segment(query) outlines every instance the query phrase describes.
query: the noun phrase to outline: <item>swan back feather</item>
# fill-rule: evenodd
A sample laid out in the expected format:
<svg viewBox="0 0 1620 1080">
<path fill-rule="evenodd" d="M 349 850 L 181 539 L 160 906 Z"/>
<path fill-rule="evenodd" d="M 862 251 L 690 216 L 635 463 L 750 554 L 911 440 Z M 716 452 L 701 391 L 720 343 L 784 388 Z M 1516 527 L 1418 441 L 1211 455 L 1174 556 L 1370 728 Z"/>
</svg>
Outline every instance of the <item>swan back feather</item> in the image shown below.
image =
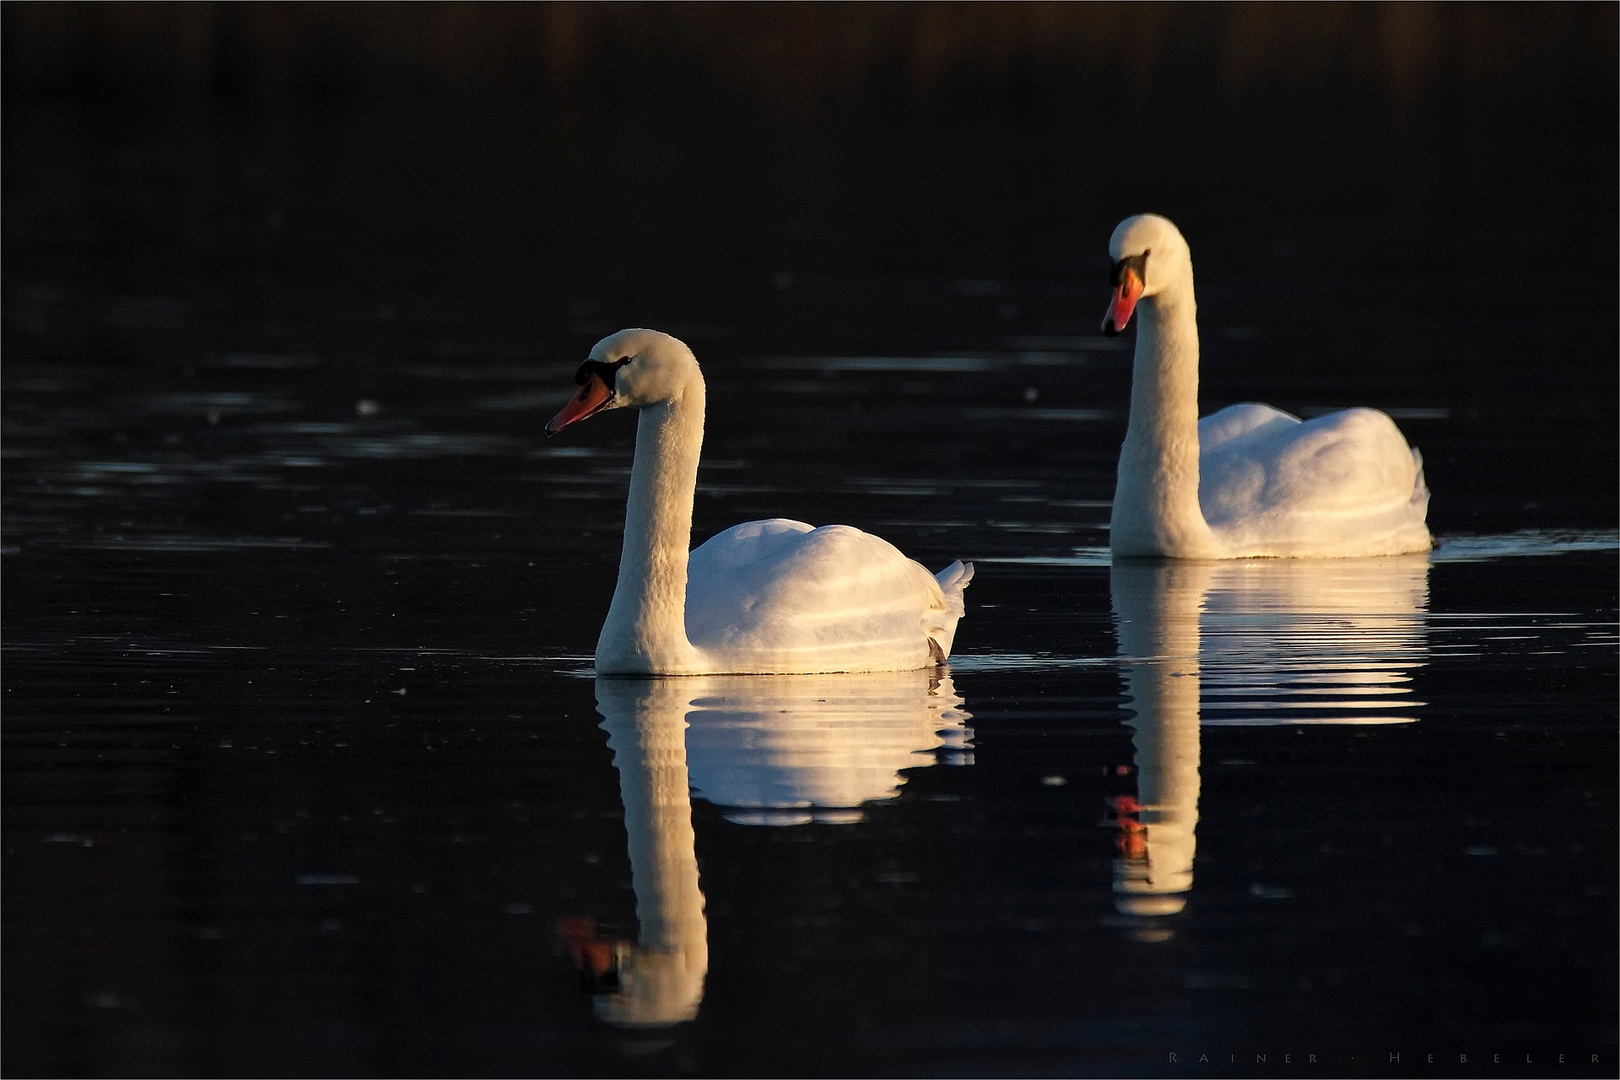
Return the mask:
<svg viewBox="0 0 1620 1080">
<path fill-rule="evenodd" d="M 1199 503 L 1208 524 L 1236 556 L 1371 556 L 1426 550 L 1429 543 L 1425 520 L 1428 496 L 1419 456 L 1411 450 L 1388 414 L 1368 408 L 1349 409 L 1304 421 L 1262 405 L 1233 406 L 1199 421 L 1200 459 Z"/>
<path fill-rule="evenodd" d="M 772 519 L 741 524 L 716 535 L 691 553 L 686 616 L 687 637 L 717 670 L 787 673 L 900 670 L 923 667 L 948 654 L 966 580 L 959 574 L 949 600 L 938 580 L 883 539 L 844 525 L 813 527 L 799 521 Z"/>
</svg>

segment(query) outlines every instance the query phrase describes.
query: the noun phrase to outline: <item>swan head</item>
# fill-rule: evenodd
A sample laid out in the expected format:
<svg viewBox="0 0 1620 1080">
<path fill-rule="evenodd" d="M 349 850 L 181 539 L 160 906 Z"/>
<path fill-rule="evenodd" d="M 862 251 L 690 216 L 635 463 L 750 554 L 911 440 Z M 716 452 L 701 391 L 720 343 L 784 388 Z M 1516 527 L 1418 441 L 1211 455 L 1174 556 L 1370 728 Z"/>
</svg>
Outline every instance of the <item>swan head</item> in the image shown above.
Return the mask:
<svg viewBox="0 0 1620 1080">
<path fill-rule="evenodd" d="M 670 335 L 647 329 L 623 329 L 597 342 L 574 376 L 579 389 L 569 403 L 545 426 L 547 436 L 605 410 L 624 407 L 641 408 L 679 398 L 694 377 L 701 378 L 696 358 L 684 343 Z"/>
<path fill-rule="evenodd" d="M 1188 245 L 1176 226 L 1166 218 L 1153 214 L 1139 214 L 1126 219 L 1117 226 L 1110 239 L 1109 248 L 1112 265 L 1110 279 L 1114 292 L 1101 329 L 1106 336 L 1115 336 L 1126 327 L 1139 300 L 1155 296 L 1191 275 L 1191 260 Z"/>
</svg>

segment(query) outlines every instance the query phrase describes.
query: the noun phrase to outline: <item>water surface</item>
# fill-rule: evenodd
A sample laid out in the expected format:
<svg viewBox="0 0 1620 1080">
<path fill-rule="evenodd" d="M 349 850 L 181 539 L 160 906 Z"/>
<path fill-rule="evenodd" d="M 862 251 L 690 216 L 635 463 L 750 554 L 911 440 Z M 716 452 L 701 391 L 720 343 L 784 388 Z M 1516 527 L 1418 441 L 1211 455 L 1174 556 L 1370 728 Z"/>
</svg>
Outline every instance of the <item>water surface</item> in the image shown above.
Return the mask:
<svg viewBox="0 0 1620 1080">
<path fill-rule="evenodd" d="M 1526 205 L 1612 216 L 1612 192 L 1534 163 L 1585 161 L 1587 133 L 1486 127 L 1523 152 L 1350 129 L 1332 145 L 1240 143 L 1213 175 L 1131 177 L 1087 162 L 1107 116 L 1074 129 L 939 122 L 686 144 L 679 124 L 547 124 L 460 108 L 154 111 L 12 99 L 7 104 L 4 421 L 6 1070 L 27 1075 L 1185 1074 L 1188 1060 L 1231 1074 L 1396 1075 L 1427 1053 L 1456 1072 L 1501 1053 L 1503 1074 L 1612 1075 L 1616 1064 L 1614 253 Z M 600 333 L 641 323 L 683 334 L 704 362 L 711 400 L 694 540 L 747 518 L 781 515 L 868 528 L 935 569 L 960 556 L 979 565 L 948 672 L 794 679 L 593 680 L 589 657 L 614 581 L 633 426 L 612 414 L 546 442 L 539 427 L 572 392 L 572 369 Z M 1109 564 L 1106 523 L 1128 394 L 1128 340 L 1099 339 L 1107 229 L 1149 197 L 1187 226 L 1199 269 L 1204 411 L 1258 397 L 1302 415 L 1354 403 L 1386 408 L 1425 454 L 1438 547 L 1431 555 L 1337 563 Z M 659 201 L 602 182 L 601 164 L 628 138 L 658 147 Z M 1174 129 L 1185 153 L 1217 153 L 1219 139 Z M 1303 195 L 1249 187 L 1282 175 Z"/>
</svg>

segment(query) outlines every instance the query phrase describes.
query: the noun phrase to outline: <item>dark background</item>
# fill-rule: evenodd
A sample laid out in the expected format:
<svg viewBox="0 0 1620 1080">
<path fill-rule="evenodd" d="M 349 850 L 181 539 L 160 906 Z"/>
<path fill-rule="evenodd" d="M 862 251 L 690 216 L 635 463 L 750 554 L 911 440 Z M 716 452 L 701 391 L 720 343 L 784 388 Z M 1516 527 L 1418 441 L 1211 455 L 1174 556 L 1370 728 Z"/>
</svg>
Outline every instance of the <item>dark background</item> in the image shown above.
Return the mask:
<svg viewBox="0 0 1620 1080">
<path fill-rule="evenodd" d="M 1535 503 L 1554 525 L 1615 518 L 1616 10 L 1615 5 L 502 5 L 5 5 L 4 10 L 5 256 L 9 367 L 80 357 L 146 381 L 210 355 L 240 351 L 314 353 L 361 382 L 407 354 L 570 360 L 620 325 L 650 325 L 684 335 L 710 364 L 773 351 L 988 347 L 1011 337 L 1095 332 L 1107 236 L 1120 217 L 1151 208 L 1178 221 L 1195 251 L 1204 335 L 1206 409 L 1252 397 L 1283 407 L 1426 404 L 1432 386 L 1491 460 L 1455 463 L 1456 451 L 1424 436 L 1433 488 L 1474 500 L 1435 499 L 1437 524 Z M 1318 375 L 1325 389 L 1370 385 L 1356 401 L 1307 399 Z"/>
<path fill-rule="evenodd" d="M 1431 609 L 1450 619 L 1415 687 L 1431 708 L 1406 729 L 1228 731 L 1206 761 L 1198 888 L 1185 930 L 1155 951 L 1104 927 L 1112 841 L 1097 825 L 1106 771 L 1130 755 L 1114 669 L 957 677 L 980 738 L 975 767 L 922 770 L 862 827 L 746 830 L 695 804 L 714 959 L 702 1017 L 658 1052 L 595 1026 L 546 920 L 585 913 L 633 924 L 615 776 L 584 667 L 612 587 L 630 446 L 627 417 L 607 417 L 548 445 L 538 436 L 592 342 L 626 324 L 676 332 L 704 361 L 711 406 L 694 535 L 774 514 L 869 527 L 932 567 L 957 557 L 1057 556 L 1102 546 L 1129 386 L 1128 353 L 1100 341 L 1110 230 L 1124 215 L 1152 209 L 1181 225 L 1197 264 L 1204 411 L 1252 399 L 1304 414 L 1355 404 L 1388 408 L 1425 456 L 1436 535 L 1612 529 L 1616 519 L 1616 5 L 73 5 L 0 3 L 5 762 L 5 1071 L 60 1075 L 748 1072 L 1149 1071 L 1164 1049 L 1328 1049 L 1343 1076 L 1394 1050 L 1601 1050 L 1612 1075 L 1614 980 L 1614 649 L 1563 647 L 1613 626 L 1613 555 L 1559 555 L 1554 572 L 1462 563 L 1433 570 Z M 985 566 L 970 593 L 962 650 L 1112 657 L 1107 570 Z M 1559 616 L 1534 660 L 1467 635 Z M 1318 900 L 1253 912 L 1252 876 L 1297 882 Z M 1552 851 L 1538 863 L 1460 857 L 1469 846 Z M 293 882 L 341 868 L 361 884 L 322 892 Z M 914 890 L 871 885 L 898 866 L 919 872 Z M 1092 779 L 1043 789 L 1047 771 Z"/>
</svg>

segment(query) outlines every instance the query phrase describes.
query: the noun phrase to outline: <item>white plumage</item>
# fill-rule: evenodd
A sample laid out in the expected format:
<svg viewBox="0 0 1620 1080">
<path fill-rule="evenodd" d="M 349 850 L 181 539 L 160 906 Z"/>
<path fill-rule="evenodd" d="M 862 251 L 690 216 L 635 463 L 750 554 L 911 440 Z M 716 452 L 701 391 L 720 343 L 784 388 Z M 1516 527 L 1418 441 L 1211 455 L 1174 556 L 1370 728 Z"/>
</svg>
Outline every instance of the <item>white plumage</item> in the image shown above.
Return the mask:
<svg viewBox="0 0 1620 1080">
<path fill-rule="evenodd" d="M 1419 452 L 1410 447 L 1389 415 L 1367 407 L 1343 410 L 1305 421 L 1264 404 L 1233 405 L 1199 421 L 1200 462 L 1199 503 L 1208 525 L 1236 551 L 1255 555 L 1348 557 L 1425 551 L 1432 546 L 1425 523 L 1428 495 Z"/>
<path fill-rule="evenodd" d="M 946 660 L 973 568 L 958 561 L 935 576 L 882 539 L 846 525 L 815 527 L 783 518 L 736 525 L 687 552 L 705 407 L 704 379 L 691 351 L 674 337 L 649 330 L 624 330 L 599 342 L 580 372 L 581 391 L 547 427 L 549 433 L 605 409 L 627 406 L 641 408 L 618 581 L 596 651 L 596 669 L 602 674 L 783 674 L 912 670 Z"/>
<path fill-rule="evenodd" d="M 1238 404 L 1197 419 L 1198 339 L 1190 251 L 1176 226 L 1157 215 L 1139 215 L 1121 223 L 1109 243 L 1119 285 L 1104 330 L 1118 333 L 1135 309 L 1140 312 L 1133 373 L 1130 419 L 1121 455 L 1111 526 L 1111 546 L 1115 555 L 1198 558 L 1383 556 L 1428 550 L 1433 544 L 1425 522 L 1429 495 L 1420 458 L 1387 414 L 1368 408 L 1349 409 L 1306 421 L 1262 404 Z"/>
<path fill-rule="evenodd" d="M 849 526 L 832 525 L 819 528 L 783 518 L 739 524 L 711 538 L 690 554 L 685 628 L 693 645 L 709 656 L 726 657 L 727 671 L 808 672 L 910 670 L 947 658 L 957 619 L 963 614 L 962 589 L 971 573 L 959 560 L 940 574 L 953 584 L 948 596 L 939 580 L 884 540 Z"/>
</svg>

